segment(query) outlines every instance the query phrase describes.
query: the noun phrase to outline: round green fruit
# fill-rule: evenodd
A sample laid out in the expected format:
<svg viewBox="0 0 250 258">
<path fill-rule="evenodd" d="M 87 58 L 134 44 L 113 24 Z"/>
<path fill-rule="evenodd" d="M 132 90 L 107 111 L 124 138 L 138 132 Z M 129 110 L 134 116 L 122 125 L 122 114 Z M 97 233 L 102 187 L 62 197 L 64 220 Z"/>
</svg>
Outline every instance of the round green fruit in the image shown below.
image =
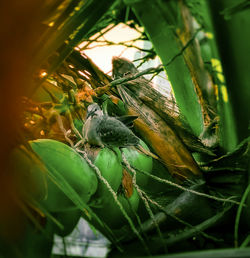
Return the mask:
<svg viewBox="0 0 250 258">
<path fill-rule="evenodd" d="M 120 208 L 115 201 L 114 198 L 110 198 L 110 199 L 108 203 L 106 203 L 105 207 L 98 209 L 93 207 L 93 211 L 112 229 L 118 229 L 128 223 L 127 219 L 125 217 Z M 118 195 L 118 200 L 121 204 L 123 208 L 131 219 L 134 220 L 135 218 L 135 212 L 137 212 L 138 207 L 140 199 L 138 192 L 134 188 L 133 190 L 133 194 L 129 198 L 122 194 Z"/>
<path fill-rule="evenodd" d="M 87 203 L 92 195 L 94 194 L 97 188 L 97 179 L 94 171 L 90 168 L 85 160 L 74 150 L 65 144 L 51 139 L 41 139 L 29 142 L 31 147 L 40 158 L 48 170 L 47 181 L 48 191 L 47 198 L 40 203 L 50 211 L 55 212 L 76 209 L 77 207 L 73 200 L 75 192 L 80 197 L 83 202 Z"/>
<path fill-rule="evenodd" d="M 144 154 L 134 148 L 123 148 L 122 151 L 124 153 L 125 157 L 129 163 L 133 168 L 137 169 L 136 180 L 137 184 L 142 187 L 143 187 L 147 184 L 148 180 L 148 176 L 142 173 L 140 173 L 140 170 L 143 171 L 150 173 L 151 173 L 153 164 L 152 158 L 151 157 Z M 140 139 L 140 143 L 143 148 L 148 151 L 149 151 L 149 149 L 145 143 L 141 140 Z"/>
<path fill-rule="evenodd" d="M 122 178 L 122 173 L 121 156 L 120 152 L 118 148 L 114 148 L 114 150 L 111 150 L 107 148 L 102 148 L 98 153 L 94 159 L 94 164 L 100 171 L 103 178 L 107 181 L 115 193 L 118 189 L 121 184 Z M 91 199 L 90 206 L 95 207 L 103 207 L 109 202 L 112 197 L 110 192 L 106 184 L 99 178 L 99 182 L 97 191 L 96 192 L 92 197 Z"/>
<path fill-rule="evenodd" d="M 82 212 L 78 209 L 77 210 L 73 210 L 61 212 L 57 212 L 52 214 L 57 221 L 64 227 L 62 228 L 61 229 L 58 225 L 54 224 L 54 233 L 62 237 L 64 237 L 70 234 L 74 229 L 78 223 L 79 220 Z"/>
</svg>

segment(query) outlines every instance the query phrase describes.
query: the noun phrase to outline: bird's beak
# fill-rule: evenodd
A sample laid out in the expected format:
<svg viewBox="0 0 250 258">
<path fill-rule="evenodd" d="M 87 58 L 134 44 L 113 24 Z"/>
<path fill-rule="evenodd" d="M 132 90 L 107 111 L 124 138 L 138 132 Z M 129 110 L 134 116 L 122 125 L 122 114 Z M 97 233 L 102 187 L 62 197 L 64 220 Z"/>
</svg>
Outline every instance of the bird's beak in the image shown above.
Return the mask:
<svg viewBox="0 0 250 258">
<path fill-rule="evenodd" d="M 91 110 L 93 111 L 88 112 L 86 118 L 87 120 L 90 116 L 91 118 L 95 113 L 95 111 Z"/>
</svg>

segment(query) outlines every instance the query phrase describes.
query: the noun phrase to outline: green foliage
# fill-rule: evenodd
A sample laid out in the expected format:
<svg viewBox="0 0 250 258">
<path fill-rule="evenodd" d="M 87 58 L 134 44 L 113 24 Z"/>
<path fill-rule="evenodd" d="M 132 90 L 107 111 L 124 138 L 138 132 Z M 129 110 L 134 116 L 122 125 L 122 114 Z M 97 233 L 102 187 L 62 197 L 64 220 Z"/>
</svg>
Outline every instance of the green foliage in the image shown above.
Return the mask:
<svg viewBox="0 0 250 258">
<path fill-rule="evenodd" d="M 225 19 L 227 20 L 232 18 L 232 16 L 243 11 L 245 11 L 250 8 L 250 4 L 249 0 L 245 0 L 235 3 L 234 1 L 233 5 L 230 6 L 226 8 L 221 12 L 224 16 Z"/>
<path fill-rule="evenodd" d="M 236 216 L 234 237 L 235 243 L 244 247 L 249 244 L 249 235 L 240 236 L 240 223 L 244 216 L 248 218 L 249 212 L 245 210 L 245 202 L 249 205 L 249 184 L 246 172 L 249 165 L 249 138 L 244 140 L 237 148 L 238 140 L 248 137 L 249 116 L 249 50 L 249 0 L 233 5 L 233 0 L 209 3 L 213 14 L 210 18 L 207 3 L 201 0 L 169 1 L 158 0 L 152 1 L 130 0 L 119 1 L 89 0 L 85 1 L 65 1 L 52 13 L 43 22 L 54 25 L 45 31 L 37 45 L 34 57 L 36 68 L 41 69 L 45 66 L 48 75 L 52 75 L 33 93 L 33 101 L 48 102 L 51 109 L 41 115 L 51 122 L 55 117 L 47 115 L 49 111 L 69 120 L 71 130 L 65 129 L 62 118 L 60 128 L 70 147 L 61 142 L 47 139 L 28 141 L 34 153 L 24 152 L 16 148 L 12 154 L 13 168 L 18 182 L 27 181 L 27 187 L 21 186 L 19 190 L 30 207 L 22 206 L 29 219 L 42 231 L 37 234 L 36 229 L 28 224 L 24 241 L 20 244 L 26 257 L 32 257 L 36 253 L 47 258 L 51 249 L 54 232 L 64 237 L 73 230 L 81 215 L 107 236 L 115 244 L 137 236 L 147 250 L 143 234 L 149 229 L 157 230 L 158 235 L 149 236 L 147 244 L 153 252 L 158 252 L 166 244 L 170 247 L 176 244 L 183 243 L 198 235 L 215 242 L 220 246 L 219 239 L 204 232 L 209 227 L 214 234 L 212 227 L 224 219 L 226 213 L 232 210 L 230 205 L 217 210 L 217 203 L 214 208 L 210 201 L 228 202 L 239 205 Z M 125 148 L 112 150 L 105 148 L 99 151 L 95 158 L 84 156 L 85 151 L 74 146 L 75 142 L 82 139 L 80 132 L 84 125 L 83 112 L 89 103 L 82 100 L 76 101 L 76 94 L 85 87 L 83 83 L 67 81 L 66 85 L 61 84 L 63 69 L 52 76 L 62 64 L 68 73 L 96 87 L 107 83 L 111 79 L 100 73 L 88 59 L 84 59 L 74 48 L 80 43 L 114 22 L 129 21 L 129 26 L 137 28 L 137 18 L 144 28 L 171 81 L 178 107 L 196 136 L 201 134 L 209 120 L 205 121 L 205 115 L 219 116 L 219 141 L 221 149 L 217 150 L 216 154 L 229 153 L 203 165 L 203 175 L 209 189 L 196 190 L 197 182 L 187 182 L 193 186 L 180 185 L 172 180 L 161 178 L 152 173 L 152 159 L 134 149 Z M 91 88 L 94 101 L 101 103 L 105 113 L 118 116 L 125 115 L 128 109 L 120 99 L 115 100 L 106 95 L 96 97 L 95 93 Z M 233 257 L 246 257 L 244 250 L 235 253 L 230 250 L 203 252 L 193 252 L 189 254 L 193 257 L 203 256 L 208 257 Z M 160 196 L 168 205 L 164 207 L 155 201 L 156 192 L 159 196 L 159 189 L 152 189 L 152 198 L 145 191 L 155 186 L 150 180 L 154 180 L 168 185 L 170 196 Z M 213 80 L 212 91 L 204 75 L 202 58 L 206 65 L 207 71 Z M 200 27 L 196 32 L 192 31 L 193 27 L 184 19 L 188 16 L 191 20 L 195 18 Z M 33 216 L 32 212 L 45 216 L 48 222 L 44 225 Z M 200 59 L 201 70 L 197 63 L 194 70 L 190 69 L 190 64 L 194 61 L 192 54 Z M 129 186 L 125 186 L 124 169 L 130 171 Z M 205 113 L 204 103 L 210 105 L 215 109 L 210 113 Z M 168 232 L 160 233 L 159 224 L 163 221 Z M 201 50 L 193 47 L 199 37 Z M 142 224 L 138 215 L 141 211 L 146 222 Z M 79 70 L 87 71 L 87 76 L 80 77 Z M 201 98 L 199 90 L 211 93 Z M 133 121 L 134 117 L 127 118 L 123 117 L 120 121 Z M 178 227 L 182 226 L 181 231 L 171 230 L 171 226 Z M 165 218 L 170 214 L 172 220 L 165 222 Z M 132 247 L 137 248 L 138 243 L 135 239 Z M 110 88 L 113 94 L 117 95 L 115 88 Z M 188 13 L 185 4 L 189 7 L 192 16 Z M 162 186 L 161 191 L 166 195 L 167 191 Z M 42 103 L 36 111 L 47 105 Z M 143 148 L 148 150 L 147 146 L 141 141 Z M 229 20 L 224 22 L 222 14 Z M 68 132 L 72 133 L 70 138 L 66 136 Z M 28 246 L 34 239 L 34 246 Z M 211 17 L 216 21 L 212 26 Z M 185 35 L 189 28 L 192 33 Z M 174 257 L 185 257 L 181 254 Z M 237 200 L 229 199 L 237 196 Z M 123 153 L 125 160 L 120 157 Z M 51 84 L 57 82 L 57 86 Z M 241 198 L 241 202 L 236 201 Z"/>
<path fill-rule="evenodd" d="M 221 13 L 225 10 L 233 10 L 236 4 L 235 0 L 222 0 L 217 4 L 212 1 L 208 1 L 210 7 L 212 20 L 214 25 L 213 28 L 215 32 L 216 45 L 218 50 L 225 77 L 227 96 L 228 94 L 228 100 L 227 105 L 229 110 L 231 110 L 231 117 L 228 117 L 228 122 L 223 119 L 221 123 L 222 132 L 221 137 L 225 143 L 230 144 L 232 138 L 234 144 L 231 145 L 229 150 L 232 151 L 240 141 L 249 136 L 249 124 L 250 114 L 249 103 L 250 95 L 249 72 L 248 68 L 250 56 L 248 43 L 250 39 L 248 34 L 250 23 L 249 8 L 242 8 L 246 10 L 233 14 L 230 20 L 225 20 Z M 221 109 L 220 114 L 221 117 L 228 116 L 229 111 Z M 243 1 L 238 1 L 237 5 L 243 4 Z M 236 135 L 233 138 L 233 133 Z"/>
<path fill-rule="evenodd" d="M 39 65 L 46 62 L 50 55 L 56 51 L 60 48 L 60 53 L 58 57 L 54 60 L 50 67 L 49 72 L 50 73 L 60 66 L 60 65 L 64 60 L 73 50 L 89 32 L 95 25 L 97 21 L 101 18 L 110 7 L 115 0 L 104 1 L 106 0 L 96 1 L 98 0 L 90 0 L 86 1 L 80 1 L 76 7 L 74 0 L 69 3 L 75 7 L 70 14 L 65 17 L 65 13 L 60 14 L 66 18 L 62 18 L 60 26 L 56 28 L 53 27 L 47 30 L 41 39 L 36 51 L 35 63 Z"/>
<path fill-rule="evenodd" d="M 156 52 L 160 57 L 172 86 L 176 100 L 182 114 L 187 120 L 195 135 L 199 135 L 202 131 L 204 127 L 201 107 L 196 93 L 194 84 L 189 70 L 182 55 L 182 49 L 178 37 L 176 37 L 177 30 L 181 25 L 179 20 L 180 12 L 177 6 L 177 1 L 171 1 L 165 2 L 156 0 L 158 1 L 150 2 L 149 1 L 132 4 L 132 8 L 135 13 L 147 32 L 149 38 L 153 44 Z M 173 18 L 173 12 L 176 12 L 176 18 Z"/>
<path fill-rule="evenodd" d="M 184 0 L 185 4 L 187 5 L 190 10 L 192 15 L 201 26 L 206 30 L 208 29 L 208 25 L 207 16 L 206 11 L 207 13 L 206 1 L 196 0 Z"/>
<path fill-rule="evenodd" d="M 27 195 L 38 201 L 40 201 L 46 198 L 47 194 L 46 169 L 42 168 L 40 163 L 35 160 L 33 156 L 26 150 L 17 148 L 12 151 L 11 156 L 13 173 L 15 176 L 17 181 L 19 182 L 20 188 L 19 190 L 21 195 L 27 196 Z"/>
</svg>

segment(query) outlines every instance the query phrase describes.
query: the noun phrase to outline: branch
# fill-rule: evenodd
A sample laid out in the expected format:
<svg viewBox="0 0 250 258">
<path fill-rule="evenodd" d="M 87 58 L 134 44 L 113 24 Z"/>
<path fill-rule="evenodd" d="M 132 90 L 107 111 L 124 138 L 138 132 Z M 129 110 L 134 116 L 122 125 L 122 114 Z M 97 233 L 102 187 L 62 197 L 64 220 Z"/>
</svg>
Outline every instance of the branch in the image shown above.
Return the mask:
<svg viewBox="0 0 250 258">
<path fill-rule="evenodd" d="M 99 39 L 99 38 L 105 36 L 103 35 L 113 29 L 116 25 L 115 24 L 113 25 L 105 30 L 105 31 L 102 32 L 101 30 L 98 35 L 92 40 L 87 41 L 86 45 L 85 45 L 79 49 L 81 50 L 79 51 L 82 51 L 86 49 L 90 44 Z"/>
<path fill-rule="evenodd" d="M 132 43 L 129 44 L 125 42 L 120 42 L 118 43 L 106 40 L 105 41 L 101 40 L 102 41 L 96 40 L 94 40 L 90 43 L 96 42 L 94 43 L 98 43 L 101 45 L 97 45 L 86 47 L 85 50 L 93 49 L 98 47 L 111 46 L 113 45 L 118 46 L 123 46 L 129 48 L 134 48 L 142 52 L 154 53 L 155 52 L 151 49 L 141 48 L 133 44 L 134 41 L 135 42 L 136 41 L 140 39 L 136 39 L 135 41 L 134 40 L 126 41 L 128 42 L 132 42 Z"/>
<path fill-rule="evenodd" d="M 153 67 L 149 68 L 135 74 L 135 75 L 127 77 L 125 77 L 115 80 L 108 84 L 102 87 L 98 87 L 95 91 L 98 96 L 102 95 L 108 91 L 112 88 L 120 84 L 122 84 L 129 81 L 133 80 L 144 75 L 154 73 L 159 71 L 163 71 L 163 65 L 161 64 L 155 68 Z"/>
</svg>

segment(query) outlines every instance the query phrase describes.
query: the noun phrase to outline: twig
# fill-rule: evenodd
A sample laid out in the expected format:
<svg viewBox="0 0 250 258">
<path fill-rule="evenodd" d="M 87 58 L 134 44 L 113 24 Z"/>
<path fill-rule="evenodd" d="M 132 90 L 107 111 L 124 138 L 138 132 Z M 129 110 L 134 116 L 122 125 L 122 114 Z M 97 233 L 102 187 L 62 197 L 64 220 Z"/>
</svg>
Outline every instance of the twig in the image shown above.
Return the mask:
<svg viewBox="0 0 250 258">
<path fill-rule="evenodd" d="M 115 24 L 113 25 L 112 26 L 108 28 L 103 32 L 100 31 L 99 33 L 95 38 L 95 39 L 87 41 L 89 42 L 81 48 L 80 47 L 80 51 L 81 51 L 85 50 L 87 46 L 88 46 L 95 41 L 99 39 L 97 38 L 103 37 L 105 33 L 106 33 L 114 28 L 116 26 Z"/>
<path fill-rule="evenodd" d="M 102 87 L 99 87 L 95 90 L 98 96 L 101 92 L 101 95 L 111 89 L 111 88 L 129 81 L 137 79 L 137 78 L 147 74 L 150 74 L 159 72 L 163 71 L 163 68 L 169 66 L 177 57 L 181 56 L 186 49 L 192 42 L 195 38 L 198 33 L 201 29 L 200 27 L 193 36 L 186 44 L 181 50 L 181 51 L 171 58 L 169 62 L 165 64 L 161 64 L 156 67 L 154 67 L 148 68 L 131 76 L 117 79 Z"/>
<path fill-rule="evenodd" d="M 79 131 L 77 130 L 74 124 L 71 113 L 72 112 L 68 111 L 66 113 L 67 118 L 68 117 L 70 124 L 70 125 L 72 129 L 76 136 L 77 135 L 81 140 L 83 138 Z"/>
<path fill-rule="evenodd" d="M 169 185 L 173 186 L 182 190 L 185 191 L 201 196 L 207 198 L 222 202 L 226 202 L 235 204 L 240 205 L 240 202 L 232 200 L 231 201 L 228 197 L 227 199 L 214 196 L 200 192 L 184 187 L 178 184 L 168 180 L 160 178 L 144 171 L 140 170 L 138 170 L 142 173 L 160 182 L 165 183 Z M 231 196 L 230 198 L 232 198 Z"/>
<path fill-rule="evenodd" d="M 71 140 L 67 135 L 67 132 L 65 128 L 64 127 L 63 122 L 59 114 L 55 111 L 54 114 L 56 118 L 58 125 L 60 129 L 63 133 L 66 140 L 70 145 L 72 148 L 74 145 L 74 144 Z"/>
<path fill-rule="evenodd" d="M 124 42 L 120 42 L 118 43 L 106 40 L 104 41 L 99 41 L 97 40 L 93 42 L 97 43 L 101 43 L 101 45 L 95 45 L 84 49 L 88 50 L 91 49 L 98 47 L 111 46 L 113 45 L 118 46 L 123 46 L 129 48 L 134 48 L 142 52 L 154 53 L 154 51 L 152 51 L 152 49 L 141 48 L 137 46 L 132 44 L 133 43 L 129 44 L 128 44 Z M 132 40 L 129 42 L 133 42 Z"/>
</svg>

